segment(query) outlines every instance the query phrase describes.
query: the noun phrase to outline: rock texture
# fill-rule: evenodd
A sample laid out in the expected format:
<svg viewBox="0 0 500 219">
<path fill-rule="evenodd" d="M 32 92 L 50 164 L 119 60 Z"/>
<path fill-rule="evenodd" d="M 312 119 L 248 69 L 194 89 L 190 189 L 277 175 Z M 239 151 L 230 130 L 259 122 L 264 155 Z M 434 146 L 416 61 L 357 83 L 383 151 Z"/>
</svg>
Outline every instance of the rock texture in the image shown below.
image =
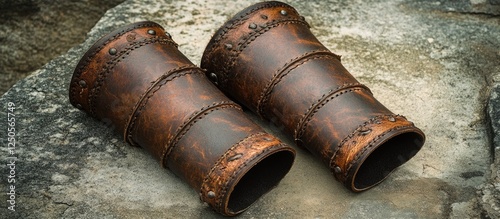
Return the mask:
<svg viewBox="0 0 500 219">
<path fill-rule="evenodd" d="M 378 1 L 355 1 L 332 0 L 319 2 L 287 1 L 303 14 L 317 36 L 328 48 L 341 55 L 344 65 L 362 82 L 370 87 L 378 100 L 395 112 L 405 115 L 427 134 L 427 141 L 420 153 L 376 188 L 354 195 L 333 179 L 326 168 L 308 152 L 299 149 L 295 166 L 279 185 L 257 202 L 240 218 L 499 218 L 500 106 L 500 30 L 497 1 L 457 1 L 451 6 L 447 2 L 414 0 Z M 163 169 L 143 150 L 126 145 L 109 124 L 96 121 L 71 106 L 67 99 L 68 84 L 74 67 L 87 48 L 101 36 L 119 26 L 142 20 L 151 20 L 162 24 L 179 44 L 179 49 L 195 63 L 199 63 L 204 48 L 211 36 L 222 23 L 243 8 L 255 2 L 209 1 L 128 0 L 107 12 L 88 34 L 85 42 L 52 61 L 12 87 L 0 100 L 0 116 L 1 138 L 0 162 L 4 165 L 0 187 L 7 192 L 11 184 L 15 186 L 15 212 L 8 210 L 10 203 L 2 201 L 0 214 L 15 218 L 213 218 L 220 217 L 199 201 L 197 193 L 167 170 Z M 16 137 L 17 143 L 12 155 L 8 152 L 9 102 L 14 103 Z M 280 128 L 254 117 L 257 122 L 289 143 L 294 142 L 280 134 Z M 15 183 L 8 182 L 14 159 Z M 487 10 L 477 11 L 478 5 L 492 6 Z M 2 200 L 10 199 L 3 193 Z"/>
<path fill-rule="evenodd" d="M 491 218 L 500 218 L 500 67 L 497 67 L 493 74 L 491 92 L 488 103 L 487 112 L 491 128 L 491 135 L 492 139 L 491 146 L 491 152 L 493 156 L 493 162 L 491 165 L 491 174 L 488 182 L 481 186 L 481 190 L 478 192 L 482 206 Z"/>
<path fill-rule="evenodd" d="M 125 0 L 110 0 L 106 1 L 92 0 L 71 1 L 63 0 L 54 0 L 50 1 L 40 0 L 0 0 L 0 43 L 0 94 L 4 94 L 14 83 L 20 79 L 25 77 L 30 73 L 39 68 L 52 59 L 64 53 L 72 47 L 79 44 L 85 40 L 85 35 L 95 24 L 108 8 L 112 8 Z"/>
</svg>

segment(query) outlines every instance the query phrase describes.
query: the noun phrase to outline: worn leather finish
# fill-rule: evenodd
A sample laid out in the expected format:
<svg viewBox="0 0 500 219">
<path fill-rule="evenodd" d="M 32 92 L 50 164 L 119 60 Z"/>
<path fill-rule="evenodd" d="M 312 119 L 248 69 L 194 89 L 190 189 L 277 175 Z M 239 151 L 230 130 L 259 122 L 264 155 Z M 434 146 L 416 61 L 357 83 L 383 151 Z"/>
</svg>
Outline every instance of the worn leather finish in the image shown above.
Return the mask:
<svg viewBox="0 0 500 219">
<path fill-rule="evenodd" d="M 224 215 L 235 215 L 245 210 L 262 195 L 277 185 L 289 170 L 294 160 L 295 151 L 251 121 L 242 111 L 241 107 L 224 96 L 205 76 L 203 70 L 195 66 L 177 49 L 177 45 L 159 24 L 147 21 L 132 24 L 118 29 L 103 37 L 90 48 L 77 65 L 71 80 L 69 96 L 72 104 L 89 115 L 105 122 L 118 132 L 122 133 L 126 142 L 144 148 L 165 167 L 172 171 L 200 193 L 200 198 L 214 209 Z"/>
<path fill-rule="evenodd" d="M 404 117 L 394 114 L 374 98 L 369 88 L 357 81 L 343 66 L 339 56 L 330 51 L 312 34 L 306 21 L 293 7 L 284 3 L 274 1 L 258 3 L 243 10 L 228 21 L 216 32 L 206 48 L 202 60 L 201 67 L 207 70 L 206 75 L 225 93 L 265 119 L 275 122 L 294 138 L 297 144 L 306 148 L 321 159 L 331 170 L 335 177 L 352 191 L 363 191 L 381 182 L 397 167 L 403 164 L 417 153 L 425 142 L 424 133 Z"/>
</svg>

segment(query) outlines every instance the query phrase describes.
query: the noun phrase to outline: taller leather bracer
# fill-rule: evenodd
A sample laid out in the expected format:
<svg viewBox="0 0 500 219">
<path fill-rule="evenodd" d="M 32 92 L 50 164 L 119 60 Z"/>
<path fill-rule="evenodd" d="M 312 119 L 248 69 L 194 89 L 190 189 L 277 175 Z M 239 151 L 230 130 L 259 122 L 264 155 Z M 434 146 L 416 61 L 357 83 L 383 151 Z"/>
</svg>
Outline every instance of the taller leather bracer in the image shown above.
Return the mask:
<svg viewBox="0 0 500 219">
<path fill-rule="evenodd" d="M 340 57 L 327 49 L 311 32 L 305 19 L 292 6 L 279 2 L 262 2 L 249 7 L 240 12 L 224 24 L 214 35 L 203 54 L 201 67 L 207 70 L 206 74 L 221 90 L 262 117 L 281 126 L 295 140 L 297 145 L 305 147 L 324 162 L 330 169 L 334 176 L 352 191 L 363 191 L 381 182 L 396 168 L 414 156 L 421 149 L 425 139 L 423 132 L 403 116 L 394 114 L 374 98 L 369 88 L 357 81 L 341 64 Z"/>
<path fill-rule="evenodd" d="M 106 122 L 123 135 L 126 142 L 144 148 L 165 167 L 169 169 L 199 192 L 201 199 L 221 214 L 231 216 L 242 212 L 262 195 L 277 185 L 289 170 L 294 160 L 295 154 L 294 150 L 273 136 L 265 132 L 242 112 L 241 107 L 227 98 L 206 78 L 203 71 L 194 65 L 177 49 L 177 45 L 159 24 L 151 22 L 139 22 L 117 29 L 97 41 L 85 54 L 76 67 L 70 85 L 70 100 L 73 105 L 93 117 Z"/>
</svg>

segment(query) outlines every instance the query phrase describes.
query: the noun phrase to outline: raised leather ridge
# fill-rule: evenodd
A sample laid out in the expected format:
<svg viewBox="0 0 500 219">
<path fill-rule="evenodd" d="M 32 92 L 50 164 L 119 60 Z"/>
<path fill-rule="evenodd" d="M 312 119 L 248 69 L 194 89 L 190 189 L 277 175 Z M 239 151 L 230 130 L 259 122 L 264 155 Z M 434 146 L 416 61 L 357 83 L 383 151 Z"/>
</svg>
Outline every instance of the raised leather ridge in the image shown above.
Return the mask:
<svg viewBox="0 0 500 219">
<path fill-rule="evenodd" d="M 70 82 L 69 97 L 71 104 L 95 118 L 104 122 L 110 128 L 123 135 L 125 142 L 144 149 L 157 159 L 162 167 L 167 168 L 201 194 L 200 198 L 216 211 L 227 216 L 237 215 L 245 210 L 260 197 L 277 185 L 288 172 L 294 162 L 295 151 L 251 121 L 243 112 L 240 106 L 228 98 L 207 79 L 203 70 L 196 66 L 177 49 L 177 45 L 159 24 L 147 21 L 132 24 L 116 29 L 99 40 L 85 53 L 76 67 Z"/>
<path fill-rule="evenodd" d="M 207 45 L 202 58 L 201 67 L 206 69 L 206 74 L 216 86 L 235 101 L 244 105 L 264 119 L 274 122 L 292 137 L 299 146 L 306 148 L 324 162 L 336 178 L 349 189 L 356 192 L 367 190 L 381 182 L 395 169 L 410 159 L 420 150 L 425 140 L 424 133 L 404 117 L 393 113 L 374 98 L 369 88 L 356 80 L 342 64 L 340 56 L 330 51 L 314 36 L 304 18 L 290 5 L 280 2 L 273 1 L 257 3 L 243 10 L 225 23 L 214 35 Z"/>
</svg>

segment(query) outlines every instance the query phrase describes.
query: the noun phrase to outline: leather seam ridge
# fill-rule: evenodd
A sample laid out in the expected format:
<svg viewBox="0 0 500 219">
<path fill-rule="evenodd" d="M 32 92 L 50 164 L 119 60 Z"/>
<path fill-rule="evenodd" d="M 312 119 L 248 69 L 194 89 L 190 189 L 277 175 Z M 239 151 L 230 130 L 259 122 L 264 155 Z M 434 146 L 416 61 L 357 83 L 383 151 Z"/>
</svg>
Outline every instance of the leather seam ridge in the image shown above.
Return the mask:
<svg viewBox="0 0 500 219">
<path fill-rule="evenodd" d="M 166 72 L 161 76 L 149 87 L 148 87 L 146 91 L 142 93 L 140 97 L 132 109 L 126 124 L 124 132 L 124 140 L 130 144 L 135 145 L 132 139 L 132 131 L 135 124 L 136 119 L 140 116 L 140 112 L 142 111 L 149 100 L 160 88 L 168 82 L 176 78 L 183 76 L 187 74 L 194 73 L 198 68 L 194 65 L 187 65 L 176 68 L 172 69 Z M 169 79 L 167 78 L 177 73 L 181 73 Z"/>
<path fill-rule="evenodd" d="M 356 163 L 365 152 L 369 149 L 374 146 L 377 141 L 388 133 L 393 131 L 407 128 L 413 127 L 413 125 L 408 125 L 404 126 L 398 126 L 388 130 L 378 135 L 365 147 L 358 153 L 356 155 L 354 159 L 348 164 L 345 172 L 344 173 L 344 178 L 347 177 L 348 172 L 350 171 L 354 163 Z"/>
<path fill-rule="evenodd" d="M 172 150 L 190 129 L 193 125 L 207 115 L 214 111 L 227 108 L 234 108 L 239 110 L 243 110 L 240 106 L 233 102 L 227 101 L 221 101 L 223 102 L 218 102 L 202 108 L 200 110 L 195 112 L 178 127 L 174 134 L 167 143 L 162 153 L 161 162 L 162 167 L 166 167 L 165 161 L 167 160 Z"/>
<path fill-rule="evenodd" d="M 302 136 L 308 124 L 312 119 L 313 116 L 325 105 L 330 101 L 343 94 L 352 92 L 356 91 L 367 90 L 366 86 L 359 83 L 351 83 L 349 84 L 345 84 L 336 88 L 338 89 L 331 90 L 327 93 L 326 93 L 314 103 L 313 103 L 298 122 L 294 132 L 294 138 L 297 144 Z"/>
<path fill-rule="evenodd" d="M 243 164 L 238 167 L 228 179 L 227 182 L 228 182 L 230 182 L 247 166 L 249 162 L 253 160 L 254 158 L 258 157 L 262 154 L 266 153 L 269 151 L 275 149 L 272 147 L 267 147 L 259 153 L 254 155 L 251 159 L 246 160 Z M 220 193 L 222 197 L 222 193 L 223 194 L 225 195 L 227 191 L 229 186 L 228 183 L 224 184 Z M 218 205 L 217 203 L 218 208 L 222 208 L 222 206 L 220 200 L 221 200 L 219 197 Z"/>
<path fill-rule="evenodd" d="M 102 69 L 105 71 L 101 71 L 98 75 L 95 82 L 96 85 L 90 90 L 89 95 L 89 102 L 90 114 L 95 117 L 95 102 L 98 96 L 99 96 L 100 90 L 105 81 L 107 77 L 121 61 L 130 56 L 131 52 L 144 46 L 157 43 L 166 45 L 170 44 L 173 45 L 177 45 L 170 40 L 166 40 L 162 38 L 154 37 L 156 38 L 148 38 L 130 45 L 130 46 L 119 52 L 116 56 L 112 61 L 106 62 L 105 66 Z"/>
<path fill-rule="evenodd" d="M 214 171 L 218 168 L 222 161 L 227 158 L 232 151 L 236 150 L 236 148 L 240 146 L 243 142 L 248 141 L 248 139 L 254 138 L 254 137 L 266 135 L 268 133 L 263 132 L 259 132 L 259 133 L 252 134 L 244 138 L 237 143 L 231 146 L 223 155 L 224 156 L 219 157 L 205 177 L 202 184 L 200 191 L 200 196 L 203 197 L 203 188 L 208 185 L 207 184 Z M 218 194 L 216 198 L 217 198 L 216 205 L 219 209 L 220 206 L 220 198 L 226 194 Z"/>
<path fill-rule="evenodd" d="M 110 43 L 115 40 L 119 37 L 133 30 L 145 27 L 158 27 L 162 28 L 161 26 L 155 23 L 147 23 L 145 24 L 139 24 L 119 32 L 112 36 L 107 40 L 96 48 L 94 52 L 87 56 L 86 55 L 84 62 L 80 65 L 76 67 L 79 69 L 76 69 L 74 74 L 75 78 L 74 83 L 78 83 L 79 78 L 80 79 L 81 75 L 84 70 L 96 55 L 105 47 Z M 70 99 L 72 100 L 72 101 L 76 99 L 77 88 L 77 84 L 73 85 L 75 86 L 72 86 Z M 90 50 L 93 47 L 91 46 Z"/>
<path fill-rule="evenodd" d="M 287 24 L 300 24 L 309 25 L 305 22 L 300 20 L 291 19 L 289 20 L 280 20 L 273 23 L 267 24 L 266 27 L 260 29 L 253 32 L 246 37 L 241 40 L 238 44 L 238 50 L 232 50 L 228 60 L 221 71 L 223 77 L 222 81 L 223 80 L 221 84 L 227 84 L 228 78 L 228 74 L 232 69 L 236 63 L 236 61 L 241 53 L 254 41 L 260 36 L 272 29 L 272 28 Z"/>
<path fill-rule="evenodd" d="M 284 66 L 277 70 L 261 93 L 261 94 L 257 103 L 257 113 L 261 116 L 263 116 L 263 112 L 275 87 L 280 83 L 282 79 L 292 71 L 311 60 L 325 58 L 333 58 L 331 57 L 337 58 L 335 54 L 332 53 L 327 50 L 318 50 L 316 51 L 308 52 L 287 62 Z"/>
<path fill-rule="evenodd" d="M 345 137 L 344 138 L 337 146 L 332 154 L 333 154 L 331 158 L 330 164 L 330 168 L 333 168 L 334 162 L 335 161 L 339 151 L 345 143 L 354 137 L 357 132 L 364 127 L 365 127 L 370 124 L 372 124 L 376 121 L 384 117 L 397 117 L 400 115 L 396 115 L 390 114 L 388 115 L 378 115 L 373 117 L 357 127 L 357 128 Z"/>
<path fill-rule="evenodd" d="M 214 51 L 214 49 L 220 46 L 220 42 L 226 37 L 228 32 L 239 27 L 244 24 L 246 20 L 250 18 L 249 16 L 257 11 L 262 10 L 260 9 L 279 7 L 285 7 L 290 9 L 295 10 L 294 8 L 286 4 L 285 4 L 278 2 L 267 2 L 261 6 L 254 8 L 237 18 L 231 23 L 226 25 L 222 28 L 221 33 L 216 36 L 214 36 L 215 38 L 213 44 L 211 44 L 211 47 L 207 50 L 209 51 L 206 59 L 210 59 L 207 57 L 211 57 Z"/>
</svg>

